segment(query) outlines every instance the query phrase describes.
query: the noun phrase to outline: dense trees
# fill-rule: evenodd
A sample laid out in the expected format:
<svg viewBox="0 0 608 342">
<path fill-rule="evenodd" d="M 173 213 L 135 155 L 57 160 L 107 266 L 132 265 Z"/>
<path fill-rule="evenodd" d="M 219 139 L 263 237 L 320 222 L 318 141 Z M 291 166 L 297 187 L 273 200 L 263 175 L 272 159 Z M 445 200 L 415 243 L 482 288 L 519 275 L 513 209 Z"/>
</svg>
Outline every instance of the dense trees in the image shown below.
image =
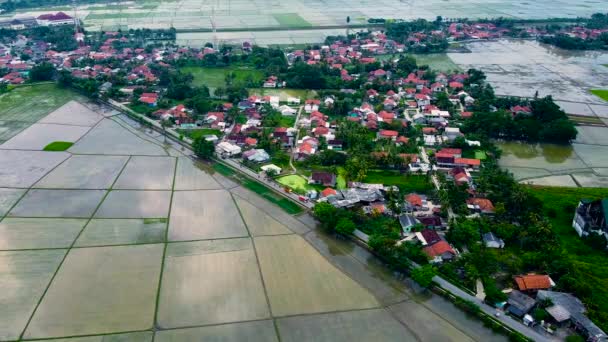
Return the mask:
<svg viewBox="0 0 608 342">
<path fill-rule="evenodd" d="M 214 145 L 212 142 L 208 141 L 203 137 L 199 135 L 192 144 L 193 151 L 199 158 L 203 159 L 207 159 L 207 160 L 212 158 L 214 153 Z"/>
<path fill-rule="evenodd" d="M 31 80 L 35 82 L 38 81 L 47 81 L 52 80 L 55 74 L 55 69 L 52 64 L 47 62 L 43 62 L 34 66 L 30 71 L 29 75 Z"/>
</svg>

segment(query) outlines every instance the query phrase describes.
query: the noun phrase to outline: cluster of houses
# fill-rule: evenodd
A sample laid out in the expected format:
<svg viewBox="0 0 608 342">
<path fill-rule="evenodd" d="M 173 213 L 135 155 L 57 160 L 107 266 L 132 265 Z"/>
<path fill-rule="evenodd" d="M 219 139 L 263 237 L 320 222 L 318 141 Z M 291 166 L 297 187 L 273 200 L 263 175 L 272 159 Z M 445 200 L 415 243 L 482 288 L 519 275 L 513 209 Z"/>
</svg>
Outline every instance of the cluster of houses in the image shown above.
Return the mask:
<svg viewBox="0 0 608 342">
<path fill-rule="evenodd" d="M 571 294 L 563 292 L 553 291 L 550 289 L 556 285 L 548 275 L 532 274 L 514 276 L 514 281 L 516 289 L 510 290 L 507 303 L 496 304 L 502 306 L 506 305 L 506 310 L 511 314 L 523 320 L 525 324 L 530 325 L 537 323 L 543 324 L 548 330 L 551 330 L 550 326 L 556 327 L 567 327 L 569 326 L 587 338 L 587 341 L 605 341 L 608 337 L 603 331 L 586 316 L 586 309 L 583 303 L 577 298 Z M 548 316 L 546 321 L 539 322 L 535 322 L 531 314 L 533 310 L 538 307 L 545 310 Z"/>
</svg>

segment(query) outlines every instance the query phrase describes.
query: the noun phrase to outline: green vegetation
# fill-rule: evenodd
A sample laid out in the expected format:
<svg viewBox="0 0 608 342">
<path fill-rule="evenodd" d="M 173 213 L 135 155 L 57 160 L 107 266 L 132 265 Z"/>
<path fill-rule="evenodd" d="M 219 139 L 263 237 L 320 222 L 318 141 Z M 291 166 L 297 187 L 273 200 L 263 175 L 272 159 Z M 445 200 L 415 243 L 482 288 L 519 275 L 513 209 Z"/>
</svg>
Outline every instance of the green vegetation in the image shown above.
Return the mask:
<svg viewBox="0 0 608 342">
<path fill-rule="evenodd" d="M 73 142 L 57 141 L 56 141 L 51 143 L 44 147 L 43 151 L 51 151 L 55 152 L 60 151 L 65 151 L 71 147 L 74 143 Z"/>
<path fill-rule="evenodd" d="M 426 175 L 403 174 L 397 171 L 381 170 L 372 170 L 367 172 L 366 177 L 362 180 L 366 183 L 380 183 L 389 186 L 395 186 L 399 187 L 400 191 L 404 193 L 414 192 L 423 193 L 429 193 L 433 188 Z"/>
<path fill-rule="evenodd" d="M 214 146 L 213 142 L 206 140 L 204 137 L 200 136 L 193 140 L 192 147 L 194 152 L 199 158 L 208 160 L 212 158 L 214 153 L 215 146 Z"/>
<path fill-rule="evenodd" d="M 283 209 L 290 214 L 300 214 L 303 210 L 301 207 L 292 201 L 284 197 L 277 194 L 272 190 L 258 182 L 245 177 L 239 177 L 234 170 L 220 163 L 214 163 L 213 168 L 215 171 L 240 183 L 246 188 L 258 194 L 267 200 Z"/>
<path fill-rule="evenodd" d="M 300 214 L 303 210 L 299 205 L 288 199 L 275 193 L 271 190 L 262 184 L 250 179 L 246 178 L 246 179 L 241 180 L 241 184 L 248 189 L 258 194 L 267 200 L 277 205 L 290 214 Z"/>
<path fill-rule="evenodd" d="M 201 128 L 203 129 L 178 129 L 177 132 L 193 140 L 208 135 L 215 135 L 219 137 L 221 135 L 221 131 L 217 129 Z"/>
<path fill-rule="evenodd" d="M 76 100 L 80 98 L 77 94 L 67 89 L 63 89 L 52 83 L 43 83 L 17 87 L 12 90 L 8 93 L 0 96 L 0 120 L 7 121 L 24 121 L 34 123 L 52 111 L 58 108 L 71 100 Z"/>
<path fill-rule="evenodd" d="M 276 179 L 277 182 L 290 188 L 298 193 L 304 193 L 309 190 L 315 190 L 315 186 L 309 185 L 307 179 L 299 175 L 290 175 L 282 177 Z"/>
<path fill-rule="evenodd" d="M 447 54 L 443 53 L 439 53 L 435 54 L 413 54 L 412 56 L 415 58 L 418 65 L 428 65 L 430 69 L 437 71 L 446 72 L 453 71 L 457 71 L 461 70 L 459 66 L 453 62 Z"/>
<path fill-rule="evenodd" d="M 597 96 L 606 101 L 608 101 L 608 90 L 593 89 L 592 88 L 591 93 Z"/>
<path fill-rule="evenodd" d="M 426 288 L 432 285 L 436 272 L 433 266 L 429 264 L 416 268 L 411 271 L 410 275 L 414 281 L 416 281 L 421 287 Z"/>
<path fill-rule="evenodd" d="M 299 15 L 295 13 L 277 13 L 272 15 L 282 27 L 292 28 L 295 27 L 311 27 L 313 26 Z"/>
<path fill-rule="evenodd" d="M 192 74 L 194 78 L 192 84 L 195 86 L 206 86 L 212 88 L 227 87 L 227 75 L 233 75 L 232 83 L 241 84 L 246 87 L 250 87 L 258 85 L 264 80 L 264 74 L 262 71 L 246 67 L 230 67 L 220 68 L 208 67 L 189 66 L 180 68 L 180 71 Z"/>
<path fill-rule="evenodd" d="M 577 203 L 583 198 L 596 199 L 608 197 L 608 188 L 572 188 L 550 187 L 528 187 L 529 192 L 543 203 L 544 211 L 550 222 L 571 265 L 569 277 L 577 280 L 585 291 L 577 294 L 585 303 L 588 308 L 591 318 L 603 329 L 608 329 L 608 253 L 604 250 L 595 249 L 578 236 L 572 227 L 572 220 Z"/>
</svg>

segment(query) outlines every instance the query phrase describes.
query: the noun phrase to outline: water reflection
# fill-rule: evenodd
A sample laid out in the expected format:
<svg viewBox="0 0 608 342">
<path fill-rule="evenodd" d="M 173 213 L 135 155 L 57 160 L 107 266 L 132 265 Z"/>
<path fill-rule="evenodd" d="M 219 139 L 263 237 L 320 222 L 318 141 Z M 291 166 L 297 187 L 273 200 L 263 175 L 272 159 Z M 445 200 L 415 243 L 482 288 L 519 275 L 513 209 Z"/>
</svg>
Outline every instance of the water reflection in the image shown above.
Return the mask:
<svg viewBox="0 0 608 342">
<path fill-rule="evenodd" d="M 497 146 L 503 151 L 503 156 L 509 156 L 521 159 L 526 159 L 543 158 L 547 163 L 556 164 L 560 164 L 565 162 L 573 156 L 574 150 L 571 145 L 564 145 L 544 143 L 533 144 L 521 142 L 496 142 Z"/>
</svg>

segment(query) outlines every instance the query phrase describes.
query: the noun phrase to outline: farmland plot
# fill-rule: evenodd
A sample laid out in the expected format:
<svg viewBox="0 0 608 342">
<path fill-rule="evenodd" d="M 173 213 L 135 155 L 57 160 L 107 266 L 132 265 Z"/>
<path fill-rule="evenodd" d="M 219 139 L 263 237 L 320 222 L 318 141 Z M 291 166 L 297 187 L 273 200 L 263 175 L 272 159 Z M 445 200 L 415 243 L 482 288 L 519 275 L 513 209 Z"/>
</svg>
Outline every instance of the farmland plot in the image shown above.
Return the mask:
<svg viewBox="0 0 608 342">
<path fill-rule="evenodd" d="M 93 219 L 87 225 L 75 244 L 76 247 L 133 244 L 137 244 L 160 243 L 165 241 L 166 223 L 166 219 Z"/>
<path fill-rule="evenodd" d="M 38 188 L 84 189 L 108 189 L 112 184 L 127 161 L 128 156 L 101 156 L 79 155 L 74 155 L 43 178 L 34 186 Z"/>
<path fill-rule="evenodd" d="M 49 153 L 38 151 L 22 151 L 0 150 L 0 187 L 12 187 L 23 188 L 31 186 L 47 173 L 70 156 L 68 153 L 61 152 L 53 153 Z"/>
<path fill-rule="evenodd" d="M 242 216 L 249 231 L 252 236 L 275 235 L 294 233 L 284 225 L 248 202 L 237 197 L 235 200 L 240 210 Z"/>
<path fill-rule="evenodd" d="M 375 309 L 373 310 L 366 310 L 326 314 L 299 316 L 279 319 L 277 325 L 283 341 L 312 341 L 342 342 L 359 341 L 413 341 L 417 339 L 384 309 Z"/>
<path fill-rule="evenodd" d="M 195 328 L 181 329 L 158 331 L 155 336 L 155 341 L 162 342 L 199 341 L 221 342 L 226 341 L 271 342 L 278 342 L 273 323 L 269 320 L 261 321 L 238 323 Z"/>
<path fill-rule="evenodd" d="M 0 216 L 4 216 L 26 191 L 25 189 L 16 189 L 0 188 Z"/>
<path fill-rule="evenodd" d="M 376 299 L 366 290 L 332 265 L 301 237 L 296 235 L 284 235 L 269 237 L 259 237 L 254 239 L 273 314 L 277 316 L 327 312 L 332 311 L 371 308 L 379 305 Z"/>
<path fill-rule="evenodd" d="M 118 189 L 156 190 L 171 190 L 173 185 L 173 179 L 175 171 L 175 167 L 176 159 L 172 157 L 156 157 L 134 156 L 129 161 L 114 185 L 113 188 Z"/>
<path fill-rule="evenodd" d="M 252 244 L 249 238 L 176 243 L 167 246 L 159 306 L 158 323 L 164 328 L 224 323 L 269 318 L 270 316 Z"/>
<path fill-rule="evenodd" d="M 120 190 L 113 190 L 107 196 L 95 215 L 96 218 L 167 218 L 171 199 L 171 191 L 142 191 Z"/>
<path fill-rule="evenodd" d="M 52 337 L 110 333 L 120 331 L 149 330 L 153 324 L 155 302 L 163 250 L 163 244 L 149 245 L 105 247 L 72 249 L 66 259 L 36 311 L 24 336 L 28 338 Z"/>
<path fill-rule="evenodd" d="M 169 241 L 175 241 L 212 239 L 248 236 L 246 228 L 241 218 L 234 202 L 228 192 L 224 190 L 208 190 L 204 191 L 179 191 L 174 193 L 172 208 L 169 226 Z"/>
<path fill-rule="evenodd" d="M 64 248 L 70 247 L 78 234 L 86 223 L 86 219 L 65 219 L 17 218 L 6 218 L 0 222 L 0 249 L 4 250 L 9 249 L 13 250 L 18 249 Z"/>
<path fill-rule="evenodd" d="M 105 194 L 105 190 L 61 190 L 33 189 L 26 194 L 8 214 L 12 217 L 55 217 L 78 218 L 88 218 L 92 215 Z"/>
<path fill-rule="evenodd" d="M 197 162 L 193 161 L 186 157 L 178 158 L 174 190 L 197 190 L 220 189 L 222 188 L 212 176 L 199 168 L 196 164 Z"/>
<path fill-rule="evenodd" d="M 0 303 L 2 303 L 2 310 L 0 310 L 0 340 L 17 340 L 25 327 L 30 316 L 65 254 L 67 250 L 42 250 L 38 251 L 20 251 L 0 252 L 0 289 Z"/>
<path fill-rule="evenodd" d="M 122 334 L 104 335 L 81 337 L 70 338 L 60 339 L 56 339 L 52 342 L 151 342 L 152 340 L 153 334 L 150 330 L 145 332 L 139 332 Z"/>
<path fill-rule="evenodd" d="M 409 328 L 416 331 L 421 339 L 426 342 L 437 341 L 468 341 L 473 342 L 471 338 L 442 318 L 433 312 L 412 301 L 408 301 L 392 306 L 388 309 L 395 315 L 395 317 Z"/>
<path fill-rule="evenodd" d="M 74 142 L 81 138 L 90 128 L 88 127 L 48 124 L 44 124 L 36 123 L 27 128 L 12 138 L 1 145 L 0 148 L 7 149 L 36 150 L 42 150 L 44 147 L 53 142 L 58 141 Z"/>
<path fill-rule="evenodd" d="M 104 119 L 87 134 L 73 146 L 68 151 L 77 154 L 123 155 L 167 156 L 167 154 L 162 147 L 154 143 L 142 139 L 127 130 L 112 120 L 108 119 Z"/>
<path fill-rule="evenodd" d="M 76 101 L 70 101 L 43 118 L 38 123 L 71 125 L 91 127 L 95 125 L 104 118 L 104 116 L 90 109 L 84 105 Z"/>
</svg>

